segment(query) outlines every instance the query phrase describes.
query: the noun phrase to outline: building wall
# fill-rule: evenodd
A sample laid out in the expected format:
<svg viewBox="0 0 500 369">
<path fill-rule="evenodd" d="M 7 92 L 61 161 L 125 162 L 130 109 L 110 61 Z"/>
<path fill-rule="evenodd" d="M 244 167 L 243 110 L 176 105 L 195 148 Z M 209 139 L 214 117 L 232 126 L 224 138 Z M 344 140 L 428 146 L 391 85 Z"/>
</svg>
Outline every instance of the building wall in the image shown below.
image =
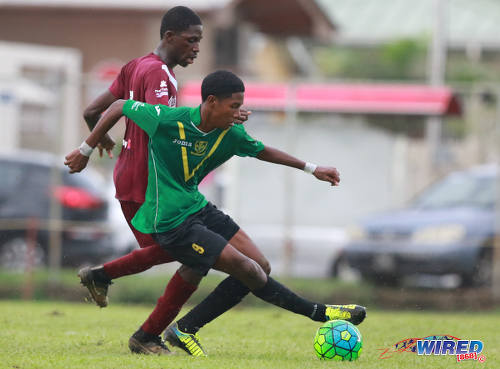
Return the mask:
<svg viewBox="0 0 500 369">
<path fill-rule="evenodd" d="M 292 212 L 292 221 L 294 225 L 317 227 L 331 227 L 346 226 L 367 214 L 398 206 L 405 200 L 404 186 L 401 182 L 408 173 L 404 172 L 402 176 L 397 172 L 396 162 L 401 158 L 400 153 L 404 150 L 398 142 L 398 137 L 387 132 L 369 127 L 361 118 L 332 115 L 300 117 L 292 140 L 287 139 L 286 124 L 275 121 L 265 114 L 254 114 L 247 126 L 247 131 L 254 137 L 269 145 L 286 151 L 297 157 L 321 165 L 334 166 L 340 171 L 341 181 L 339 187 L 333 187 L 301 171 L 266 163 L 250 158 L 234 158 L 237 163 L 237 184 L 238 200 L 231 212 L 244 225 L 264 224 L 282 226 L 287 220 L 288 212 Z"/>
<path fill-rule="evenodd" d="M 265 144 L 281 149 L 303 160 L 322 165 L 334 166 L 340 171 L 341 181 L 339 187 L 332 187 L 301 171 L 266 163 L 250 158 L 234 158 L 236 169 L 231 172 L 236 179 L 232 184 L 235 193 L 230 212 L 243 226 L 272 225 L 281 228 L 289 221 L 294 226 L 333 228 L 347 226 L 368 215 L 402 207 L 427 186 L 452 171 L 487 162 L 494 162 L 495 155 L 494 136 L 491 143 L 472 136 L 460 141 L 444 140 L 442 149 L 449 157 L 448 162 L 438 168 L 433 168 L 430 147 L 425 140 L 412 138 L 375 127 L 367 123 L 364 117 L 329 114 L 300 115 L 292 141 L 287 136 L 287 124 L 273 115 L 254 112 L 246 126 L 247 131 Z"/>
<path fill-rule="evenodd" d="M 104 60 L 117 60 L 123 63 L 152 51 L 159 42 L 159 34 L 162 12 L 156 12 L 89 10 L 42 10 L 20 9 L 3 9 L 0 13 L 0 40 L 54 46 L 61 46 L 79 49 L 83 54 L 82 67 L 84 73 L 89 72 L 95 65 Z M 203 51 L 191 71 L 198 73 L 203 69 L 211 67 L 207 61 L 211 60 L 209 43 L 211 38 L 206 36 L 202 42 Z M 210 25 L 205 24 L 205 29 L 209 29 Z M 207 30 L 207 36 L 211 33 Z"/>
<path fill-rule="evenodd" d="M 58 47 L 69 47 L 81 52 L 81 71 L 83 75 L 80 94 L 78 94 L 79 104 L 76 108 L 80 122 L 83 108 L 110 85 L 113 79 L 99 79 L 95 72 L 101 63 L 112 63 L 119 67 L 130 60 L 153 51 L 160 39 L 160 26 L 163 12 L 117 11 L 104 10 L 12 9 L 3 9 L 0 13 L 0 41 L 5 41 L 33 45 L 40 45 Z M 201 46 L 201 51 L 195 63 L 187 68 L 176 67 L 175 71 L 181 86 L 183 80 L 200 78 L 212 70 L 213 56 L 212 20 L 208 14 L 200 14 L 204 25 L 204 35 Z M 49 142 L 42 140 L 29 140 L 30 132 L 25 132 L 19 141 L 22 148 L 47 149 L 54 146 Z M 81 122 L 78 141 L 88 132 L 86 126 Z M 52 86 L 55 94 L 62 92 L 62 80 Z M 124 132 L 119 127 L 112 132 L 118 137 Z M 47 124 L 54 126 L 53 120 L 48 120 Z M 35 60 L 38 56 L 32 55 Z"/>
</svg>

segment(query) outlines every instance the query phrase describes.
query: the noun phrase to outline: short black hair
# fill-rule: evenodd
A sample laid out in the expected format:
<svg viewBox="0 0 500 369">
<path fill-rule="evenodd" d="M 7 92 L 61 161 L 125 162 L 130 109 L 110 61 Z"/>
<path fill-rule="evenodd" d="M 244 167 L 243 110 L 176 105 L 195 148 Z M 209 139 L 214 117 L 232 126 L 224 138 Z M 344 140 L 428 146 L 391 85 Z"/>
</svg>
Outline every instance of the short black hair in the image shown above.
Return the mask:
<svg viewBox="0 0 500 369">
<path fill-rule="evenodd" d="M 200 18 L 194 11 L 187 7 L 183 6 L 177 6 L 172 8 L 164 14 L 161 24 L 160 33 L 160 39 L 162 39 L 166 31 L 170 30 L 176 32 L 180 32 L 184 31 L 193 25 L 201 25 L 202 23 Z"/>
<path fill-rule="evenodd" d="M 219 98 L 225 98 L 230 97 L 233 93 L 244 92 L 245 90 L 244 84 L 242 80 L 237 76 L 233 73 L 225 70 L 219 70 L 208 75 L 204 78 L 202 83 L 201 88 L 202 101 L 205 101 L 209 95 L 213 95 Z"/>
</svg>

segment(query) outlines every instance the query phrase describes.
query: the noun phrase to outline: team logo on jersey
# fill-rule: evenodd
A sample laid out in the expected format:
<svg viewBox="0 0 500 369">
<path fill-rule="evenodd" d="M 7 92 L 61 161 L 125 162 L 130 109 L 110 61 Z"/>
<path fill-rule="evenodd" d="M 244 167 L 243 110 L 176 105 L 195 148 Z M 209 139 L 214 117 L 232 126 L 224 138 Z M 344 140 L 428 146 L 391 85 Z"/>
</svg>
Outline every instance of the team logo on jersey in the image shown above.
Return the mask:
<svg viewBox="0 0 500 369">
<path fill-rule="evenodd" d="M 173 138 L 172 143 L 186 147 L 192 147 L 192 142 L 191 142 L 184 140 L 174 139 Z"/>
<path fill-rule="evenodd" d="M 194 145 L 194 151 L 191 151 L 191 154 L 198 156 L 201 156 L 205 154 L 208 145 L 208 141 L 196 141 Z"/>
<path fill-rule="evenodd" d="M 176 97 L 177 96 L 171 96 L 168 102 L 168 106 L 171 107 L 175 107 L 177 106 Z"/>
<path fill-rule="evenodd" d="M 159 98 L 164 97 L 162 96 L 167 96 L 169 95 L 168 90 L 168 85 L 166 81 L 164 80 L 163 79 L 160 83 L 160 88 L 156 90 L 155 91 L 156 97 Z"/>
</svg>

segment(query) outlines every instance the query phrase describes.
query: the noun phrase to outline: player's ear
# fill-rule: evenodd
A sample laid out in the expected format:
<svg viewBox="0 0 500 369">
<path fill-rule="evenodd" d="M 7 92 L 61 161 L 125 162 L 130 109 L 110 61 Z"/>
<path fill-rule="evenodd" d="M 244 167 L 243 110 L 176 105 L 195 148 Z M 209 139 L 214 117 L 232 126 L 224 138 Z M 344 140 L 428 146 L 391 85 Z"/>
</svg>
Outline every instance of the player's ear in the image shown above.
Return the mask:
<svg viewBox="0 0 500 369">
<path fill-rule="evenodd" d="M 215 104 L 217 100 L 217 97 L 213 95 L 208 95 L 206 99 L 206 101 L 210 104 Z"/>
<path fill-rule="evenodd" d="M 172 39 L 175 35 L 175 32 L 171 30 L 167 30 L 163 35 L 163 39 L 168 41 Z"/>
</svg>

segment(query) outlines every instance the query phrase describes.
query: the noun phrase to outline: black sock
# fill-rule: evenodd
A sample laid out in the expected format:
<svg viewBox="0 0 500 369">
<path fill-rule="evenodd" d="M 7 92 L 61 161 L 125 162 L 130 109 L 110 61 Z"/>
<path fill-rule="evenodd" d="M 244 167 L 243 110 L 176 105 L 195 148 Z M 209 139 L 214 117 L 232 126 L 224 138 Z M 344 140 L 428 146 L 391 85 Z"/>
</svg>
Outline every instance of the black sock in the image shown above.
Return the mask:
<svg viewBox="0 0 500 369">
<path fill-rule="evenodd" d="M 323 304 L 314 303 L 299 296 L 294 293 L 286 287 L 269 276 L 267 283 L 261 288 L 251 292 L 256 296 L 265 301 L 285 309 L 308 317 L 315 321 L 324 322 L 326 318 L 325 316 L 326 306 Z"/>
<path fill-rule="evenodd" d="M 180 330 L 184 332 L 193 334 L 197 332 L 199 329 L 239 303 L 250 291 L 248 288 L 235 278 L 230 276 L 223 280 L 205 299 L 192 309 L 182 318 L 177 322 Z"/>
<path fill-rule="evenodd" d="M 139 341 L 145 343 L 143 342 L 148 342 L 153 340 L 158 337 L 154 335 L 144 331 L 140 328 L 131 336 L 133 337 Z"/>
</svg>

